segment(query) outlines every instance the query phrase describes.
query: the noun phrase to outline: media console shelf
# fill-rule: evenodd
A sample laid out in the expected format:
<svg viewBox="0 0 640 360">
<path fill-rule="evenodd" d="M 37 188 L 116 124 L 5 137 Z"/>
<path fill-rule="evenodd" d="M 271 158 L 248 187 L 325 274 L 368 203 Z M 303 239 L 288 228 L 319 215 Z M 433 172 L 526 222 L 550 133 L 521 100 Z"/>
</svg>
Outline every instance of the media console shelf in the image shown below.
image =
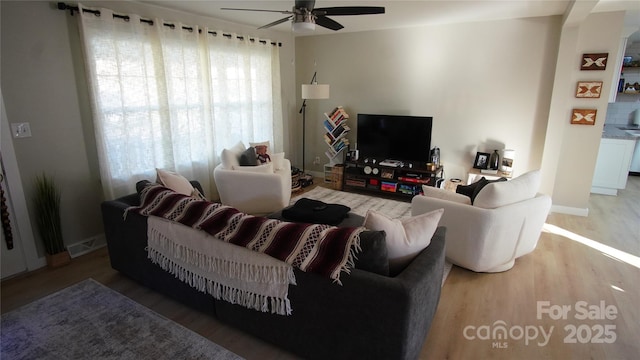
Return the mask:
<svg viewBox="0 0 640 360">
<path fill-rule="evenodd" d="M 434 186 L 437 178 L 442 176 L 443 166 L 431 171 L 422 163 L 416 163 L 404 162 L 402 166 L 385 166 L 380 164 L 385 159 L 367 159 L 358 161 L 349 161 L 345 162 L 344 179 L 343 189 L 347 190 L 372 192 L 382 194 L 395 196 L 409 199 L 422 192 L 422 185 Z"/>
</svg>

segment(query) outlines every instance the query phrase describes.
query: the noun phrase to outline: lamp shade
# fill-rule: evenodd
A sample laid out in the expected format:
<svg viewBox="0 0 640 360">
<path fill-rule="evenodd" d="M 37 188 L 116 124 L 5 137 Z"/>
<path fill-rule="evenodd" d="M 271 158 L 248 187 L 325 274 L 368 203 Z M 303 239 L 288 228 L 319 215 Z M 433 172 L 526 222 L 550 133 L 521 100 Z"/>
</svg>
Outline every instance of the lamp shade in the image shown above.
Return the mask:
<svg viewBox="0 0 640 360">
<path fill-rule="evenodd" d="M 328 99 L 330 92 L 330 86 L 327 84 L 302 84 L 302 89 L 301 91 L 302 95 L 302 99 Z"/>
</svg>

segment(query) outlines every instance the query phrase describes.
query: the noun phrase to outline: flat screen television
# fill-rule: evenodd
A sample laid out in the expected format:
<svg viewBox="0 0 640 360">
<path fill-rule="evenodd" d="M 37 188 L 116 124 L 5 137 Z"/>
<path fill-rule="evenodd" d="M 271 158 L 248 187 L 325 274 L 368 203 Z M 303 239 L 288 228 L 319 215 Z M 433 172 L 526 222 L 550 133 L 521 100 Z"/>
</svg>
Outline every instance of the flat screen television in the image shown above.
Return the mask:
<svg viewBox="0 0 640 360">
<path fill-rule="evenodd" d="M 388 115 L 374 114 L 357 114 L 357 147 L 360 159 L 370 158 L 380 160 L 388 159 L 412 162 L 429 162 L 433 118 L 422 116 Z"/>
</svg>

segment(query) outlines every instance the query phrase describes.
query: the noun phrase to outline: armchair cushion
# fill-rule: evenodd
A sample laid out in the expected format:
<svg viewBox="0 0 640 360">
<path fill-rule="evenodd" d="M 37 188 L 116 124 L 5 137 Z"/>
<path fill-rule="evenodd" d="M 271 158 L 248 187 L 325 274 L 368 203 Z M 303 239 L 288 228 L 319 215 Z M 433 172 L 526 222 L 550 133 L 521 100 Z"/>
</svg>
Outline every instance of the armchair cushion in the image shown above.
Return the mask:
<svg viewBox="0 0 640 360">
<path fill-rule="evenodd" d="M 257 159 L 256 151 L 254 147 L 249 147 L 249 148 L 245 150 L 240 154 L 239 161 L 239 165 L 242 166 L 254 166 L 259 165 Z"/>
<path fill-rule="evenodd" d="M 507 181 L 507 179 L 503 177 L 495 180 L 488 180 L 484 177 L 476 182 L 469 185 L 459 185 L 456 189 L 456 193 L 459 193 L 468 196 L 470 199 L 471 204 L 473 204 L 477 196 L 485 186 L 491 183 Z"/>
<path fill-rule="evenodd" d="M 276 153 L 271 155 L 271 158 L 274 165 L 274 169 L 277 171 L 278 170 L 282 170 L 284 167 L 285 152 L 280 152 L 280 153 Z"/>
<path fill-rule="evenodd" d="M 459 193 L 455 193 L 451 191 L 426 185 L 422 186 L 424 196 L 446 200 L 460 203 L 470 205 L 471 203 L 470 197 Z M 461 185 L 457 186 L 460 187 Z"/>
<path fill-rule="evenodd" d="M 538 169 L 524 174 L 509 181 L 488 183 L 482 189 L 476 196 L 473 202 L 474 206 L 489 209 L 493 209 L 532 198 L 536 195 L 537 191 L 540 186 L 540 173 Z"/>
<path fill-rule="evenodd" d="M 235 166 L 234 165 L 233 170 L 248 172 L 259 173 L 269 174 L 273 174 L 274 172 L 273 164 L 271 163 L 266 163 L 266 164 L 250 166 Z"/>
<path fill-rule="evenodd" d="M 239 166 L 239 158 L 241 153 L 246 150 L 245 145 L 241 142 L 239 142 L 232 147 L 227 149 L 223 149 L 221 155 L 221 159 L 222 167 L 226 169 L 231 169 L 235 166 Z"/>
</svg>

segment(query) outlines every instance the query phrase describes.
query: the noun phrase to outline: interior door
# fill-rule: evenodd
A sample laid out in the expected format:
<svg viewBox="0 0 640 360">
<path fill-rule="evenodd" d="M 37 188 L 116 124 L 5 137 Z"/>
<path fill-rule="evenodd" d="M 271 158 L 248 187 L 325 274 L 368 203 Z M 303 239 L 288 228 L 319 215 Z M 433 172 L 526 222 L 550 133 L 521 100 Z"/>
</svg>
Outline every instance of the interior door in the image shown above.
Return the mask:
<svg viewBox="0 0 640 360">
<path fill-rule="evenodd" d="M 0 263 L 1 267 L 0 272 L 2 279 L 23 272 L 27 270 L 26 260 L 16 223 L 11 199 L 5 179 L 4 167 L 2 164 L 2 156 L 0 152 L 0 186 L 2 190 L 0 192 L 1 204 L 1 211 L 2 229 L 0 229 L 0 238 L 1 242 L 0 249 Z"/>
</svg>

